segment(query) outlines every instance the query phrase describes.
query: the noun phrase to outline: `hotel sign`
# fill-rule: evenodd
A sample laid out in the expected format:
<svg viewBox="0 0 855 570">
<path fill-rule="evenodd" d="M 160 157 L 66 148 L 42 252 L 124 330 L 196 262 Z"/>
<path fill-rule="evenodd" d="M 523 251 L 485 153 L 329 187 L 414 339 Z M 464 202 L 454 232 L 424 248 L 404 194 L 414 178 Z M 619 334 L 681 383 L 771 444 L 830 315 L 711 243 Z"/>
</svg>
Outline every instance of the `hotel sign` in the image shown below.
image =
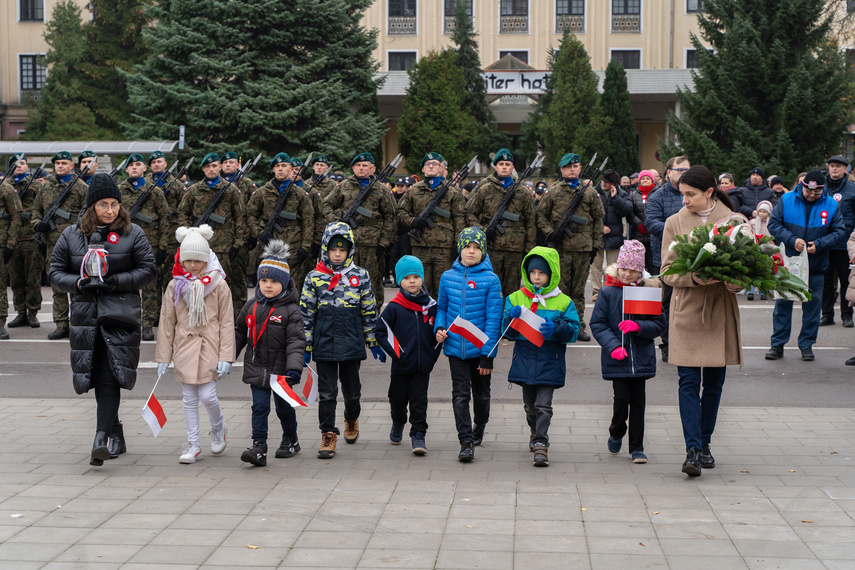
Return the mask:
<svg viewBox="0 0 855 570">
<path fill-rule="evenodd" d="M 546 81 L 551 74 L 549 71 L 490 71 L 481 73 L 484 81 L 487 95 L 541 94 L 545 89 Z"/>
</svg>

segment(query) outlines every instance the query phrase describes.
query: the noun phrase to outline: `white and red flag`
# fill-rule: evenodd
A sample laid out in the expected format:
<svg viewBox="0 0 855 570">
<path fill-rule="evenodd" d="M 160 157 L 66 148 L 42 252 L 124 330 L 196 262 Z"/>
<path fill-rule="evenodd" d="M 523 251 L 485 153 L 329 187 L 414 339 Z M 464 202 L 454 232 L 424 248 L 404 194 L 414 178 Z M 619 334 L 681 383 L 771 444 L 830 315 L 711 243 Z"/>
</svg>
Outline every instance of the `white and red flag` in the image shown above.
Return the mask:
<svg viewBox="0 0 855 570">
<path fill-rule="evenodd" d="M 286 375 L 270 375 L 270 381 L 272 390 L 293 407 L 309 407 L 313 406 L 317 399 L 318 390 L 316 378 L 316 374 L 311 367 L 306 366 L 307 376 L 306 380 L 298 390 L 288 384 Z"/>
<path fill-rule="evenodd" d="M 157 437 L 167 421 L 167 419 L 161 405 L 152 392 L 152 393 L 146 402 L 142 410 L 142 416 L 152 431 L 154 437 Z"/>
<path fill-rule="evenodd" d="M 385 320 L 381 316 L 381 319 L 385 325 L 387 330 L 388 341 L 396 355 L 400 360 L 401 353 L 403 350 L 398 340 L 395 336 L 391 328 Z"/>
<path fill-rule="evenodd" d="M 539 332 L 540 327 L 546 320 L 525 307 L 521 307 L 522 311 L 520 317 L 511 320 L 510 327 L 516 330 L 534 345 L 541 347 L 545 339 L 543 335 Z"/>
<path fill-rule="evenodd" d="M 623 287 L 623 314 L 661 315 L 662 310 L 662 289 L 657 287 Z"/>
<path fill-rule="evenodd" d="M 478 348 L 482 348 L 489 338 L 487 335 L 471 322 L 462 318 L 458 315 L 447 329 L 449 333 L 459 334 Z"/>
</svg>

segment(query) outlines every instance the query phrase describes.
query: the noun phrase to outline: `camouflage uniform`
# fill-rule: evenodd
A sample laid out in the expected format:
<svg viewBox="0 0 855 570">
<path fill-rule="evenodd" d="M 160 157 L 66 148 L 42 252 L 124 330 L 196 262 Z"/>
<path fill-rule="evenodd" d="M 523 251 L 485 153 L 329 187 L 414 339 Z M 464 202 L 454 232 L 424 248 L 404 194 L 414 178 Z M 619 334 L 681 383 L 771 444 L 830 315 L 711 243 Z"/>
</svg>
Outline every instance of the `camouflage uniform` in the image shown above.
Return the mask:
<svg viewBox="0 0 855 570">
<path fill-rule="evenodd" d="M 317 184 L 312 188 L 311 197 L 315 220 L 310 261 L 312 265 L 317 262 L 319 257 L 322 237 L 327 224 L 332 221 L 337 221 L 328 219 L 328 210 L 324 203 L 324 199 L 330 194 L 337 184 L 328 178 L 325 178 L 321 183 Z M 317 176 L 313 175 L 308 182 L 304 183 L 304 188 L 308 188 L 315 180 Z"/>
<path fill-rule="evenodd" d="M 169 209 L 165 198 L 159 188 L 154 187 L 144 204 L 136 215 L 131 221 L 140 226 L 147 238 L 154 252 L 161 250 L 167 252 L 169 224 Z M 161 295 L 156 278 L 142 289 L 142 327 L 154 327 L 159 317 L 162 294 Z M 152 183 L 146 181 L 136 189 L 129 178 L 118 185 L 121 194 L 123 207 L 130 211 L 144 192 L 153 187 Z M 164 265 L 171 265 L 164 261 Z"/>
<path fill-rule="evenodd" d="M 314 185 L 314 189 L 319 193 L 321 199 L 324 199 L 333 191 L 337 184 L 327 176 L 324 180 Z M 306 182 L 311 185 L 318 179 L 318 175 L 313 174 Z M 321 232 L 321 236 L 318 237 L 318 242 L 319 244 L 323 232 Z M 332 172 L 328 171 L 328 175 Z"/>
<path fill-rule="evenodd" d="M 3 250 L 7 248 L 14 251 L 17 247 L 21 226 L 21 216 L 22 206 L 17 194 L 11 185 L 3 183 L 0 187 L 0 326 L 5 325 L 8 312 L 7 287 L 7 267 L 4 259 L 5 255 Z"/>
<path fill-rule="evenodd" d="M 595 249 L 603 249 L 603 227 L 604 209 L 595 189 L 589 186 L 574 215 L 588 219 L 584 224 L 571 222 L 568 227 L 574 234 L 572 238 L 565 237 L 558 249 L 560 256 L 560 289 L 572 299 L 584 328 L 585 287 L 591 263 L 590 252 Z M 566 181 L 562 180 L 549 188 L 536 211 L 537 225 L 547 238 L 555 231 L 568 208 L 577 190 L 571 188 Z"/>
<path fill-rule="evenodd" d="M 386 188 L 376 183 L 361 205 L 360 211 L 353 216 L 358 226 L 354 231 L 355 239 L 355 250 L 354 262 L 370 274 L 378 307 L 382 308 L 384 302 L 383 275 L 381 268 L 385 268 L 385 261 L 377 258 L 377 247 L 381 246 L 387 251 L 396 232 L 395 202 Z M 337 185 L 324 201 L 330 220 L 335 221 L 340 220 L 353 203 L 361 189 L 360 181 L 354 176 L 350 176 Z"/>
<path fill-rule="evenodd" d="M 238 252 L 247 239 L 247 229 L 244 211 L 239 192 L 232 184 L 227 191 L 214 210 L 207 222 L 214 230 L 214 234 L 209 243 L 211 250 L 216 253 L 226 275 L 226 280 L 231 291 L 235 316 L 239 313 L 247 299 L 247 289 L 244 275 L 237 264 L 231 262 L 230 255 L 234 247 Z M 203 180 L 188 188 L 179 207 L 179 224 L 185 226 L 194 226 L 205 210 L 210 202 L 228 184 L 220 178 L 215 186 L 210 187 L 207 180 Z"/>
<path fill-rule="evenodd" d="M 169 187 L 168 193 L 163 193 L 167 207 L 169 224 L 166 231 L 167 239 L 166 250 L 167 254 L 165 262 L 158 269 L 156 285 L 162 295 L 172 278 L 172 268 L 174 264 L 174 258 L 179 245 L 174 231 L 180 226 L 179 221 L 178 209 L 186 191 L 183 183 L 172 175 L 167 173 L 162 180 L 159 175 L 148 172 L 145 177 L 147 183 L 154 183 L 156 176 L 158 186 L 162 191 Z"/>
<path fill-rule="evenodd" d="M 296 261 L 298 252 L 302 248 L 308 253 L 311 249 L 315 219 L 310 197 L 302 189 L 292 184 L 290 193 L 280 213 L 280 217 L 276 224 L 280 227 L 272 230 L 273 238 L 282 240 L 289 245 L 290 251 L 289 264 L 291 277 L 298 289 L 302 288 L 305 277 L 309 270 L 310 258 L 297 265 Z M 248 202 L 246 214 L 250 235 L 257 238 L 266 228 L 280 195 L 279 181 L 273 178 L 253 193 Z"/>
<path fill-rule="evenodd" d="M 245 276 L 250 273 L 254 274 L 256 269 L 257 255 L 258 248 L 249 249 L 246 240 L 238 244 L 239 252 L 232 264 L 241 275 Z M 245 211 L 249 200 L 256 189 L 255 184 L 250 178 L 243 178 L 237 185 L 241 205 Z M 221 180 L 228 180 L 228 176 L 221 172 Z M 249 238 L 249 232 L 246 232 L 246 237 Z M 246 286 L 245 277 L 244 278 L 244 287 Z"/>
<path fill-rule="evenodd" d="M 464 199 L 456 186 L 451 186 L 448 190 L 435 211 L 435 223 L 433 228 L 426 227 L 420 230 L 420 240 L 411 239 L 412 254 L 421 260 L 424 268 L 424 284 L 428 292 L 435 300 L 438 296 L 439 283 L 443 272 L 451 268 L 457 255 L 456 242 L 458 234 L 466 227 L 466 219 Z M 396 214 L 398 223 L 411 228 L 413 222 L 435 196 L 436 191 L 431 188 L 428 181 L 424 180 L 414 185 L 406 191 L 399 201 Z"/>
<path fill-rule="evenodd" d="M 69 194 L 60 206 L 53 221 L 56 225 L 56 230 L 43 234 L 46 249 L 45 264 L 45 271 L 48 271 L 53 249 L 64 229 L 77 223 L 80 211 L 85 208 L 88 188 L 84 181 L 78 180 Z M 50 176 L 41 188 L 35 199 L 30 222 L 33 229 L 40 222 L 74 176 L 65 183 L 61 183 L 55 174 Z M 53 287 L 53 319 L 58 328 L 69 327 L 69 305 L 68 294 Z"/>
<path fill-rule="evenodd" d="M 536 245 L 536 224 L 533 199 L 525 187 L 518 187 L 512 200 L 506 209 L 502 225 L 505 229 L 505 235 L 496 232 L 496 236 L 489 253 L 494 272 L 499 276 L 502 286 L 502 292 L 504 297 L 521 288 L 521 279 L 520 268 L 524 255 Z M 499 207 L 507 191 L 494 171 L 471 193 L 467 205 L 467 226 L 478 226 L 485 231 Z"/>
<path fill-rule="evenodd" d="M 35 317 L 40 310 L 42 301 L 41 288 L 41 276 L 44 265 L 44 261 L 38 245 L 33 239 L 33 230 L 31 224 L 32 207 L 40 188 L 40 183 L 33 181 L 22 200 L 20 194 L 26 186 L 32 175 L 27 174 L 16 183 L 14 174 L 5 183 L 14 189 L 21 204 L 21 223 L 17 241 L 13 256 L 7 267 L 10 277 L 14 307 L 18 314 Z"/>
</svg>

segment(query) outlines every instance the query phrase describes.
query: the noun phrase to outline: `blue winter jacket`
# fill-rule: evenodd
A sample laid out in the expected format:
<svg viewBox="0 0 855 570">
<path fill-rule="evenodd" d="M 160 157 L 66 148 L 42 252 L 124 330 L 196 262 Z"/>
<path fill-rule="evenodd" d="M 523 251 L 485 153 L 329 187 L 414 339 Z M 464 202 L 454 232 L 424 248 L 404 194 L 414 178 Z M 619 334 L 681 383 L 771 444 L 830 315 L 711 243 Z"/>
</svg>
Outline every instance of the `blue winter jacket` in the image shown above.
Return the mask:
<svg viewBox="0 0 855 570">
<path fill-rule="evenodd" d="M 437 310 L 435 304 L 427 310 L 427 315 L 405 307 L 398 303 L 397 296 L 386 305 L 377 323 L 376 337 L 379 344 L 391 357 L 391 374 L 431 373 L 441 351 L 437 345 L 433 328 Z M 422 293 L 415 297 L 402 290 L 398 292 L 404 299 L 425 306 L 429 305 L 430 297 L 423 288 Z M 387 332 L 386 323 L 390 327 L 400 346 L 401 352 L 400 359 L 395 353 Z"/>
<path fill-rule="evenodd" d="M 848 235 L 837 202 L 824 191 L 822 195 L 808 212 L 806 208 L 806 201 L 803 196 L 802 185 L 798 184 L 793 191 L 785 194 L 773 209 L 768 225 L 769 232 L 774 236 L 776 242 L 785 245 L 786 256 L 795 256 L 800 253 L 795 249 L 795 239 L 800 238 L 807 242 L 814 242 L 817 253 L 808 255 L 810 276 L 822 274 L 828 267 L 828 251 L 841 244 L 845 245 Z"/>
<path fill-rule="evenodd" d="M 455 260 L 452 269 L 445 271 L 441 277 L 437 302 L 437 311 L 434 332 L 441 328 L 446 329 L 458 315 L 474 324 L 489 337 L 481 350 L 458 334 L 450 333 L 443 344 L 445 355 L 465 359 L 485 357 L 494 358 L 498 350 L 490 351 L 498 341 L 501 332 L 502 308 L 502 296 L 499 278 L 493 271 L 489 257 L 486 253 L 484 260 L 476 266 L 466 267 L 461 264 L 459 258 Z"/>
<path fill-rule="evenodd" d="M 644 226 L 650 234 L 651 238 L 650 246 L 652 250 L 653 264 L 657 267 L 661 266 L 661 254 L 662 240 L 666 219 L 678 212 L 683 208 L 682 197 L 679 190 L 666 181 L 656 192 L 648 196 L 645 212 Z"/>
<path fill-rule="evenodd" d="M 662 334 L 666 324 L 664 315 L 622 315 L 623 299 L 623 287 L 609 285 L 607 282 L 598 295 L 589 323 L 592 334 L 601 346 L 601 365 L 603 378 L 608 380 L 629 378 L 646 379 L 656 375 L 656 356 L 654 339 Z M 637 322 L 641 328 L 638 332 L 623 334 L 617 326 L 625 318 Z M 616 360 L 611 357 L 611 352 L 622 345 L 629 355 L 624 360 Z M 607 269 L 607 273 L 616 278 L 616 269 L 614 264 Z M 643 279 L 642 285 L 655 285 Z"/>
<path fill-rule="evenodd" d="M 850 236 L 855 229 L 855 183 L 845 177 L 836 185 L 831 179 L 827 177 L 826 182 L 826 192 L 837 202 L 846 230 L 846 236 Z M 847 250 L 846 240 L 831 249 L 838 249 Z"/>
</svg>

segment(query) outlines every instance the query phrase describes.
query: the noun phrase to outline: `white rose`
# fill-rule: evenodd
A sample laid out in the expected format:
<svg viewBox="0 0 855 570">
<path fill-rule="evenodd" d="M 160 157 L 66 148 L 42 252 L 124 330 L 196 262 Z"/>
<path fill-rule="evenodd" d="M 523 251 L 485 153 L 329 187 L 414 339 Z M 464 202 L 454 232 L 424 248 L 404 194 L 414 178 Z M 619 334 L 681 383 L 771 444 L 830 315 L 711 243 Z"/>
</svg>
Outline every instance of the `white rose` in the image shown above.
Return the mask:
<svg viewBox="0 0 855 570">
<path fill-rule="evenodd" d="M 711 243 L 707 243 L 702 247 L 711 254 L 714 254 L 716 251 L 716 246 Z"/>
<path fill-rule="evenodd" d="M 669 244 L 668 249 L 669 251 L 673 251 L 676 247 L 677 246 L 677 242 L 675 241 L 673 241 Z"/>
</svg>

